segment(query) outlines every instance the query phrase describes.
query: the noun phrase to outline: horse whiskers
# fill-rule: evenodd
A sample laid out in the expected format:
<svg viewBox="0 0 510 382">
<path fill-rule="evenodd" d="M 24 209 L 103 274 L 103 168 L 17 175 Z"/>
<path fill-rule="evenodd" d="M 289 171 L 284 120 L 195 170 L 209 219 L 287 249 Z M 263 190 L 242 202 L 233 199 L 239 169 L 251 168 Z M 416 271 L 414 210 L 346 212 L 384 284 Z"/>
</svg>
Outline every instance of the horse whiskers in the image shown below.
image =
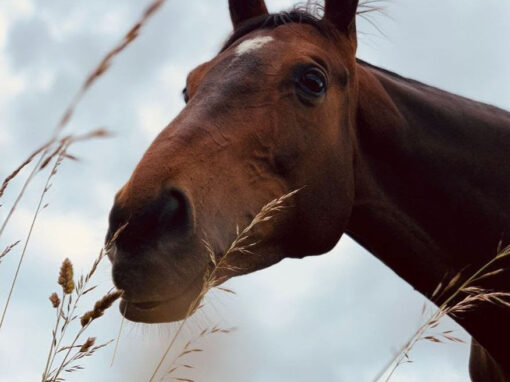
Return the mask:
<svg viewBox="0 0 510 382">
<path fill-rule="evenodd" d="M 202 289 L 198 296 L 193 300 L 184 319 L 181 322 L 156 367 L 150 379 L 150 382 L 154 380 L 181 333 L 192 314 L 202 309 L 203 305 L 199 305 L 202 300 L 209 291 L 217 285 L 218 281 L 217 274 L 218 270 L 227 267 L 226 269 L 233 269 L 228 263 L 229 257 L 234 253 L 248 254 L 244 249 L 250 246 L 249 239 L 252 232 L 255 227 L 274 218 L 277 214 L 282 213 L 287 207 L 286 202 L 303 188 L 299 188 L 271 201 L 262 207 L 249 224 L 242 230 L 236 229 L 237 235 L 234 239 L 229 247 L 218 260 L 212 246 L 206 239 L 202 239 L 205 249 L 208 254 L 210 261 L 210 265 L 207 271 L 204 275 Z M 192 341 L 191 339 L 186 344 L 181 352 L 174 360 L 170 367 L 170 371 L 166 374 L 170 374 L 179 368 L 174 365 L 180 357 L 194 352 L 188 348 Z M 211 334 L 218 333 L 228 333 L 232 330 L 226 330 L 215 327 L 209 331 L 206 328 L 201 334 L 201 338 L 207 333 Z"/>
</svg>

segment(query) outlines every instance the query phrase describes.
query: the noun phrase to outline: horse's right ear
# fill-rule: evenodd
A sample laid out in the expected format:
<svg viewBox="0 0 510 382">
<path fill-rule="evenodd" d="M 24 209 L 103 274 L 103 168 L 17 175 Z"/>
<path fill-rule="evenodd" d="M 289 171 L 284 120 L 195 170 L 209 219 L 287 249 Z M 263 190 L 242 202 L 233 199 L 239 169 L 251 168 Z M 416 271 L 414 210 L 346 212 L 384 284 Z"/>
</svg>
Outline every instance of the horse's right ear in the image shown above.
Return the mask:
<svg viewBox="0 0 510 382">
<path fill-rule="evenodd" d="M 359 0 L 325 0 L 325 10 L 324 17 L 336 26 L 341 31 L 355 38 L 356 30 L 356 26 L 355 21 Z"/>
<path fill-rule="evenodd" d="M 230 14 L 233 25 L 235 29 L 245 21 L 251 18 L 269 14 L 265 4 L 264 0 L 229 0 L 229 4 Z"/>
</svg>

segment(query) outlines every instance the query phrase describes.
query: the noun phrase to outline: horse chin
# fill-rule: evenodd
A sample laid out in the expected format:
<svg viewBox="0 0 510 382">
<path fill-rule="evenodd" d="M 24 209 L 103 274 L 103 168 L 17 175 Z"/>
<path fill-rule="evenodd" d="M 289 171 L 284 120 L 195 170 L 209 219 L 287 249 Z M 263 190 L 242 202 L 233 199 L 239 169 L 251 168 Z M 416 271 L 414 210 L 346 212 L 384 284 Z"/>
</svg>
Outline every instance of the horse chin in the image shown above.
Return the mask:
<svg viewBox="0 0 510 382">
<path fill-rule="evenodd" d="M 200 305 L 202 287 L 202 283 L 192 283 L 194 284 L 177 296 L 164 300 L 145 301 L 137 300 L 122 299 L 119 308 L 122 315 L 127 319 L 134 322 L 148 323 L 148 324 L 180 321 L 192 315 L 197 310 Z"/>
</svg>

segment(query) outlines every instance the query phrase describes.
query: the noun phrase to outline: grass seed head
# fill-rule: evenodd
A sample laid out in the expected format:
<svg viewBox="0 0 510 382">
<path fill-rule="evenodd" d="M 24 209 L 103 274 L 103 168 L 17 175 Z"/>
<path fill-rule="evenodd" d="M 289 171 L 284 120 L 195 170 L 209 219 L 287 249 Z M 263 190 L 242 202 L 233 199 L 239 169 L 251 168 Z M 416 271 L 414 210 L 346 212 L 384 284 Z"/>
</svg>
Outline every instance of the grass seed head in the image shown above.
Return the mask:
<svg viewBox="0 0 510 382">
<path fill-rule="evenodd" d="M 57 294 L 58 293 L 54 293 L 50 295 L 49 299 L 52 304 L 52 305 L 54 308 L 58 308 L 60 304 L 60 299 Z"/>
<path fill-rule="evenodd" d="M 61 266 L 58 280 L 58 284 L 61 285 L 63 290 L 65 294 L 70 294 L 74 291 L 75 286 L 73 278 L 73 267 L 71 262 L 67 257 L 63 262 Z"/>
<path fill-rule="evenodd" d="M 86 341 L 81 347 L 79 351 L 81 353 L 85 353 L 89 351 L 92 346 L 94 346 L 96 339 L 95 337 L 89 337 Z"/>
<path fill-rule="evenodd" d="M 102 316 L 107 309 L 111 307 L 114 302 L 123 295 L 123 291 L 117 290 L 106 295 L 95 303 L 93 310 L 86 312 L 80 319 L 82 327 L 87 325 L 94 320 Z"/>
</svg>

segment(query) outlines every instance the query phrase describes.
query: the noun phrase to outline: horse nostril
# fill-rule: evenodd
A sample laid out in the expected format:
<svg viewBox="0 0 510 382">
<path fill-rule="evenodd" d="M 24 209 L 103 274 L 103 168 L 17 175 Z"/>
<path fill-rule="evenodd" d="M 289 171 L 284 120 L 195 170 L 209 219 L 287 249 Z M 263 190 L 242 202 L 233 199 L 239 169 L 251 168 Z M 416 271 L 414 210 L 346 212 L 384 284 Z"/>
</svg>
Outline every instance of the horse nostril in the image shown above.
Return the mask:
<svg viewBox="0 0 510 382">
<path fill-rule="evenodd" d="M 190 222 L 189 215 L 189 208 L 187 199 L 182 192 L 176 189 L 170 189 L 165 192 L 160 200 L 160 206 L 158 224 L 166 232 L 174 230 L 186 230 L 189 226 Z"/>
<path fill-rule="evenodd" d="M 107 239 L 111 238 L 114 232 L 127 223 L 126 227 L 119 233 L 115 245 L 125 253 L 132 253 L 141 251 L 145 248 L 153 246 L 158 242 L 158 238 L 165 236 L 172 235 L 176 237 L 182 236 L 191 231 L 190 203 L 184 193 L 177 189 L 172 188 L 162 192 L 159 196 L 148 203 L 132 211 L 126 206 L 120 207 L 115 204 L 110 215 L 110 224 L 109 233 Z"/>
</svg>

